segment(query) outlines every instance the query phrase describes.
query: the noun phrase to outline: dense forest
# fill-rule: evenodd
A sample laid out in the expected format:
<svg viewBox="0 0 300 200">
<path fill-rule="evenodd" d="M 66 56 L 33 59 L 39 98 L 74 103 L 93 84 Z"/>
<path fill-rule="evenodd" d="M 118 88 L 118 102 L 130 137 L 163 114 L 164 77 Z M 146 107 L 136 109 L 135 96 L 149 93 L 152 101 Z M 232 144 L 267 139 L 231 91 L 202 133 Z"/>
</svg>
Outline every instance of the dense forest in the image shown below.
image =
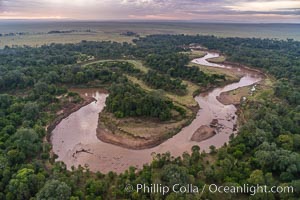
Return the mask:
<svg viewBox="0 0 300 200">
<path fill-rule="evenodd" d="M 147 74 L 143 76 L 143 81 L 147 84 L 156 89 L 161 89 L 177 94 L 182 95 L 186 93 L 187 91 L 186 92 L 187 85 L 183 84 L 181 79 L 175 78 L 177 79 L 173 79 L 169 76 L 164 74 L 164 75 L 159 74 L 157 71 L 150 70 Z"/>
<path fill-rule="evenodd" d="M 19 199 L 166 199 L 285 199 L 297 200 L 300 195 L 300 77 L 300 42 L 289 40 L 282 40 L 247 38 L 220 38 L 212 36 L 153 35 L 134 40 L 134 44 L 110 42 L 95 42 L 83 41 L 77 44 L 50 44 L 38 48 L 28 47 L 5 47 L 0 52 L 0 199 L 14 200 Z M 46 135 L 45 127 L 56 118 L 56 112 L 67 104 L 76 104 L 82 101 L 79 96 L 66 90 L 70 86 L 79 86 L 93 84 L 107 88 L 112 93 L 107 100 L 108 109 L 119 117 L 132 116 L 149 116 L 164 120 L 170 119 L 170 109 L 174 108 L 173 104 L 164 98 L 142 90 L 128 80 L 124 74 L 138 75 L 142 73 L 127 62 L 108 62 L 85 66 L 78 63 L 82 56 L 92 56 L 96 59 L 140 59 L 154 71 L 149 71 L 142 80 L 154 88 L 161 86 L 165 90 L 184 90 L 184 85 L 179 81 L 173 84 L 177 79 L 188 80 L 200 85 L 204 85 L 224 77 L 209 76 L 196 68 L 187 66 L 188 58 L 179 52 L 186 51 L 183 47 L 192 43 L 197 43 L 212 50 L 217 50 L 225 54 L 230 62 L 236 62 L 261 69 L 275 77 L 276 81 L 273 91 L 264 95 L 258 100 L 250 100 L 241 105 L 246 119 L 237 136 L 231 138 L 230 143 L 219 149 L 211 148 L 211 152 L 205 153 L 197 146 L 193 147 L 191 154 L 184 153 L 182 157 L 176 158 L 169 154 L 155 155 L 152 163 L 147 165 L 140 171 L 132 167 L 122 174 L 118 175 L 112 172 L 107 174 L 93 173 L 81 167 L 68 171 L 63 163 L 54 161 L 54 157 L 50 156 L 51 145 L 43 140 Z M 260 193 L 253 196 L 246 194 L 219 194 L 206 191 L 202 194 L 159 194 L 129 193 L 123 190 L 128 183 L 135 185 L 139 183 L 151 184 L 156 183 L 167 185 L 178 183 L 182 185 L 191 183 L 201 188 L 204 184 L 233 185 L 249 184 L 276 185 L 292 185 L 295 189 L 295 193 Z M 174 88 L 169 88 L 167 83 L 172 84 Z"/>
<path fill-rule="evenodd" d="M 171 110 L 174 106 L 172 102 L 159 97 L 159 96 L 150 93 L 148 94 L 138 87 L 132 84 L 127 84 L 121 83 L 117 85 L 113 84 L 110 89 L 110 94 L 106 102 L 106 107 L 108 111 L 113 112 L 116 116 L 120 118 L 130 116 L 147 116 L 151 117 L 158 118 L 164 121 L 171 118 Z"/>
<path fill-rule="evenodd" d="M 225 79 L 224 75 L 220 75 L 214 74 L 214 76 L 210 76 L 199 70 L 199 68 L 195 66 L 190 67 L 186 66 L 188 64 L 189 60 L 189 56 L 184 54 L 180 54 L 176 53 L 178 54 L 167 54 L 163 55 L 155 54 L 151 54 L 147 56 L 146 61 L 147 66 L 160 71 L 169 75 L 172 77 L 186 79 L 184 80 L 189 80 L 200 85 L 207 85 L 208 83 L 212 83 L 216 81 L 218 79 Z"/>
</svg>

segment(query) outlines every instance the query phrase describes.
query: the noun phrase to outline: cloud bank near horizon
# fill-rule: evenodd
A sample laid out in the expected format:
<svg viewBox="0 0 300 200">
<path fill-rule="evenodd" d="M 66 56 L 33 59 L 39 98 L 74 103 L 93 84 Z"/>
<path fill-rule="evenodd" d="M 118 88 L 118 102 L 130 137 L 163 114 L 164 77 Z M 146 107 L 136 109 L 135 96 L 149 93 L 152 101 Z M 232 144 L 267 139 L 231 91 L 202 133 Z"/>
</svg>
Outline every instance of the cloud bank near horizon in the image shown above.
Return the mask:
<svg viewBox="0 0 300 200">
<path fill-rule="evenodd" d="M 300 22 L 300 0 L 238 0 L 234 1 L 228 0 L 113 0 L 74 0 L 70 1 L 62 0 L 0 0 L 0 19 L 68 19 L 91 20 L 183 20 L 206 21 L 251 22 Z"/>
</svg>

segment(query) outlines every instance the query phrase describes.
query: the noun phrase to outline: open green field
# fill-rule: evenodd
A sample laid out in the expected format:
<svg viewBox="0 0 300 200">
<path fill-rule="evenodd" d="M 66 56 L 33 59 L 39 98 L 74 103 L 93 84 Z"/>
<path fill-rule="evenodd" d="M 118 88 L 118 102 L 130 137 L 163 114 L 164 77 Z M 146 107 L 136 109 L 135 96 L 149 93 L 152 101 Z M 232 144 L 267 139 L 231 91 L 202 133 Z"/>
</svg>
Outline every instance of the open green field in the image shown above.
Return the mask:
<svg viewBox="0 0 300 200">
<path fill-rule="evenodd" d="M 208 59 L 208 61 L 216 63 L 221 63 L 225 61 L 226 59 L 226 57 L 224 56 L 220 56 L 216 58 L 212 58 Z"/>
<path fill-rule="evenodd" d="M 205 56 L 207 53 L 204 51 L 191 51 L 189 52 L 181 52 L 184 54 L 188 54 L 190 59 L 192 60 L 193 59 L 199 58 Z"/>
<path fill-rule="evenodd" d="M 131 42 L 133 38 L 132 37 L 122 36 L 120 34 L 116 33 L 111 34 L 99 32 L 95 33 L 90 33 L 86 32 L 84 33 L 78 33 L 62 34 L 64 33 L 58 34 L 31 34 L 19 36 L 12 36 L 0 37 L 0 48 L 3 48 L 5 45 L 10 46 L 16 45 L 21 46 L 26 45 L 35 47 L 36 46 L 40 46 L 45 44 L 58 43 L 78 43 L 82 41 L 82 40 L 95 41 L 106 41 L 127 42 Z"/>
<path fill-rule="evenodd" d="M 120 35 L 122 33 L 129 31 L 135 32 L 141 36 L 144 36 L 152 34 L 187 34 L 194 35 L 198 34 L 203 35 L 214 35 L 222 37 L 247 37 L 270 38 L 274 38 L 283 39 L 292 38 L 296 40 L 300 40 L 300 25 L 296 24 L 231 24 L 203 23 L 181 22 L 99 22 L 67 21 L 69 22 L 59 21 L 54 22 L 52 21 L 4 21 L 0 21 L 0 34 L 17 33 L 25 33 L 21 35 L 11 36 L 4 36 L 0 37 L 0 48 L 2 48 L 6 45 L 10 46 L 15 45 L 25 45 L 36 46 L 53 43 L 76 43 L 85 40 L 101 41 L 106 40 L 121 42 L 130 42 L 136 37 Z M 76 32 L 66 33 L 46 34 L 51 31 L 69 31 L 72 30 Z"/>
<path fill-rule="evenodd" d="M 118 59 L 114 60 L 100 60 L 89 62 L 88 63 L 83 65 L 84 66 L 90 65 L 95 63 L 104 62 L 114 62 L 118 61 L 119 62 L 124 62 L 122 61 L 127 62 L 133 64 L 135 68 L 139 69 L 140 70 L 145 73 L 148 72 L 149 68 L 148 68 L 143 65 L 142 61 L 138 60 L 129 60 L 121 59 Z"/>
</svg>

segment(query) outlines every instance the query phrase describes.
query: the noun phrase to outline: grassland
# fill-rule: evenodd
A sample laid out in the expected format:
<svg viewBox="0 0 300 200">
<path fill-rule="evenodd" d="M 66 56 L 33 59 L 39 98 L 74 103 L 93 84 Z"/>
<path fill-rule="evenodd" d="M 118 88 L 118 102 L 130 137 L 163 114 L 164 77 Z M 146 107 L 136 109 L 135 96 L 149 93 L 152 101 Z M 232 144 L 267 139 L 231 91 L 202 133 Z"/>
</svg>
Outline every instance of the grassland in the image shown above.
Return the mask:
<svg viewBox="0 0 300 200">
<path fill-rule="evenodd" d="M 223 63 L 226 59 L 226 57 L 224 56 L 220 56 L 216 58 L 212 58 L 208 59 L 208 61 L 216 63 Z"/>
<path fill-rule="evenodd" d="M 96 32 L 98 33 L 72 33 L 68 34 L 64 33 L 54 34 L 31 34 L 19 36 L 12 36 L 0 37 L 0 48 L 2 48 L 7 45 L 8 46 L 15 46 L 13 45 L 21 46 L 26 45 L 34 47 L 40 46 L 45 44 L 58 43 L 66 44 L 67 43 L 78 43 L 82 41 L 82 40 L 93 41 L 113 41 L 123 43 L 121 42 L 126 42 L 131 43 L 134 37 L 123 36 L 118 33 L 114 33 L 110 34 L 101 32 Z"/>
<path fill-rule="evenodd" d="M 138 33 L 141 37 L 152 34 L 183 34 L 194 35 L 198 34 L 205 35 L 213 35 L 223 37 L 247 37 L 270 38 L 277 38 L 281 39 L 292 38 L 296 40 L 300 40 L 300 26 L 296 24 L 221 24 L 172 22 L 80 22 L 70 21 L 66 22 L 62 21 L 57 21 L 53 22 L 49 21 L 42 22 L 26 21 L 0 21 L 0 33 L 14 33 L 23 32 L 25 35 L 10 36 L 0 37 L 0 48 L 2 48 L 6 45 L 10 46 L 15 45 L 22 45 L 39 46 L 44 44 L 57 43 L 75 43 L 83 40 L 104 41 L 131 42 L 134 37 L 130 37 L 121 35 L 120 34 L 127 31 L 132 31 Z M 47 34 L 47 33 L 54 30 L 58 30 L 62 31 L 75 30 L 80 32 L 69 33 Z M 86 30 L 91 30 L 91 32 L 83 32 Z"/>
<path fill-rule="evenodd" d="M 187 85 L 187 94 L 185 95 L 176 95 L 171 93 L 167 93 L 166 96 L 179 104 L 188 107 L 194 107 L 198 105 L 194 98 L 194 95 L 195 91 L 199 90 L 200 88 L 199 86 L 191 82 L 187 81 L 183 81 L 183 83 Z"/>
<path fill-rule="evenodd" d="M 135 68 L 139 69 L 140 70 L 144 73 L 147 73 L 149 70 L 149 68 L 145 67 L 142 62 L 143 61 L 138 60 L 134 60 L 120 59 L 117 59 L 113 60 L 100 60 L 92 61 L 82 65 L 83 67 L 93 64 L 103 62 L 127 62 L 133 64 Z"/>
<path fill-rule="evenodd" d="M 204 51 L 200 51 L 196 50 L 198 51 L 185 52 L 181 52 L 184 54 L 188 54 L 190 59 L 192 59 L 190 60 L 194 59 L 205 56 L 207 53 Z"/>
<path fill-rule="evenodd" d="M 153 89 L 148 86 L 141 80 L 133 76 L 127 75 L 126 76 L 132 83 L 137 84 L 144 90 L 150 92 L 155 90 Z"/>
<path fill-rule="evenodd" d="M 243 101 L 242 98 L 246 98 L 243 100 L 249 100 L 247 99 L 254 101 L 268 100 L 269 96 L 273 94 L 273 88 L 274 80 L 271 80 L 273 79 L 269 77 L 265 79 L 254 85 L 243 87 L 233 90 L 226 92 L 221 93 L 221 94 L 218 98 L 219 101 L 226 105 L 231 104 L 238 105 Z"/>
</svg>

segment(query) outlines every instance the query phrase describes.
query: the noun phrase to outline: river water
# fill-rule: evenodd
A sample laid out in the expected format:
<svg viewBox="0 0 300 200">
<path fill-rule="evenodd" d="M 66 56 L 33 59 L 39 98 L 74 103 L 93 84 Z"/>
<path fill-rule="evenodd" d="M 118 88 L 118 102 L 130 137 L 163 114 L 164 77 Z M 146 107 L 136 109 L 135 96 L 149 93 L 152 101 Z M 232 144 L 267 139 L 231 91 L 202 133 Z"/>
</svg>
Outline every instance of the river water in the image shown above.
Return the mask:
<svg viewBox="0 0 300 200">
<path fill-rule="evenodd" d="M 236 108 L 232 105 L 224 105 L 215 98 L 223 92 L 233 90 L 237 88 L 251 85 L 261 81 L 261 76 L 257 72 L 245 69 L 237 68 L 225 65 L 221 65 L 208 62 L 207 59 L 218 57 L 218 53 L 207 53 L 207 55 L 201 58 L 195 59 L 191 62 L 212 67 L 226 68 L 244 74 L 239 82 L 231 84 L 221 88 L 217 88 L 205 94 L 201 94 L 195 97 L 195 99 L 201 107 L 192 123 L 184 128 L 176 135 L 159 145 L 153 148 L 141 150 L 131 150 L 111 144 L 105 143 L 99 140 L 96 135 L 96 131 L 98 120 L 98 116 L 105 106 L 105 102 L 107 94 L 100 93 L 95 89 L 79 90 L 81 94 L 94 96 L 97 101 L 83 107 L 60 122 L 53 131 L 51 139 L 54 153 L 58 155 L 57 161 L 63 161 L 69 169 L 73 166 L 77 167 L 79 165 L 88 167 L 92 171 L 98 171 L 105 173 L 112 171 L 119 173 L 124 172 L 129 166 L 133 166 L 140 168 L 145 164 L 151 162 L 153 153 L 161 153 L 170 152 L 172 156 L 181 156 L 183 152 L 190 152 L 193 145 L 199 145 L 202 150 L 209 150 L 210 145 L 214 145 L 217 149 L 228 142 L 230 134 L 233 132 L 233 127 L 237 120 L 236 113 Z M 217 119 L 221 127 L 216 135 L 204 141 L 198 142 L 194 142 L 190 140 L 194 132 L 202 125 L 209 125 L 213 119 Z"/>
</svg>

